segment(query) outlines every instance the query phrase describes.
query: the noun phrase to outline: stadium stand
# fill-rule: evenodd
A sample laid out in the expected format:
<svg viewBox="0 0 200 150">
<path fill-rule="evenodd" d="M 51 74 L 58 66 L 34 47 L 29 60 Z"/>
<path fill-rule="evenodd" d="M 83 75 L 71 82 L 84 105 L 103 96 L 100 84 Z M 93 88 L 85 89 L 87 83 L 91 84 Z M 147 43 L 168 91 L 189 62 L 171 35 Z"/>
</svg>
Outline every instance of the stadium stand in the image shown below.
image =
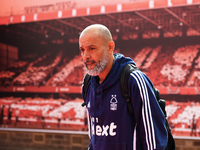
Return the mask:
<svg viewBox="0 0 200 150">
<path fill-rule="evenodd" d="M 41 85 L 45 85 L 46 83 L 44 82 L 47 77 L 53 72 L 53 70 L 58 64 L 61 60 L 61 58 L 62 52 L 59 52 L 55 58 L 52 57 L 56 55 L 52 53 L 53 54 L 48 53 L 39 58 L 33 62 L 30 63 L 26 70 L 26 71 L 23 72 L 13 80 L 13 84 L 16 85 L 33 85 L 37 86 Z"/>
<path fill-rule="evenodd" d="M 190 79 L 194 80 L 196 80 L 192 82 L 194 87 L 195 86 L 197 85 L 193 83 L 199 83 L 198 74 L 198 69 L 200 50 L 199 51 L 200 45 L 187 45 L 179 47 L 178 46 L 174 48 L 167 46 L 160 46 L 160 45 L 156 47 L 150 47 L 150 46 L 142 48 L 137 54 L 136 56 L 130 56 L 130 54 L 126 54 L 129 56 L 135 61 L 139 68 L 147 74 L 156 86 L 179 86 L 177 87 L 192 85 L 189 81 Z"/>
<path fill-rule="evenodd" d="M 196 91 L 200 91 L 200 67 L 200 45 L 195 43 L 179 44 L 169 45 L 160 43 L 158 44 L 149 44 L 136 46 L 133 51 L 132 47 L 127 47 L 123 51 L 124 55 L 132 58 L 140 69 L 148 75 L 156 87 L 165 87 L 177 90 L 178 87 L 194 87 Z M 0 72 L 0 84 L 5 87 L 14 86 L 30 86 L 63 87 L 67 87 L 72 86 L 79 87 L 81 86 L 83 77 L 86 72 L 85 68 L 80 56 L 76 54 L 72 57 L 70 57 L 61 50 L 33 55 L 26 54 L 20 57 L 21 59 L 10 65 L 8 69 Z M 53 129 L 53 128 L 82 130 L 84 127 L 85 109 L 81 107 L 82 99 L 74 97 L 72 98 L 53 98 L 31 97 L 25 96 L 21 98 L 20 93 L 12 97 L 0 97 L 0 105 L 5 106 L 4 123 L 2 126 L 15 126 L 15 122 L 18 109 L 19 111 L 19 120 L 16 124 L 17 127 L 38 128 L 48 128 Z M 167 111 L 170 124 L 174 130 L 173 134 L 178 135 L 189 135 L 191 130 L 191 120 L 193 115 L 196 114 L 195 119 L 200 121 L 200 105 L 198 101 L 190 102 L 193 100 L 188 100 L 187 102 L 170 100 L 167 101 Z M 12 109 L 12 116 L 11 120 L 12 124 L 7 124 L 7 118 L 9 105 Z M 119 53 L 122 47 L 118 47 Z M 59 118 L 62 120 L 59 122 Z"/>
<path fill-rule="evenodd" d="M 65 86 L 69 85 L 74 84 L 78 86 L 80 86 L 82 84 L 82 80 L 84 75 L 83 66 L 84 65 L 82 61 L 80 56 L 75 56 L 75 58 L 73 59 L 62 68 L 61 71 L 60 71 L 54 75 L 52 79 L 50 79 L 47 83 L 47 85 L 56 86 Z M 69 75 L 70 77 L 70 78 L 68 77 Z"/>
<path fill-rule="evenodd" d="M 155 86 L 160 87 L 166 87 L 171 86 L 182 87 L 187 86 L 194 87 L 200 84 L 199 74 L 200 68 L 200 44 L 176 45 L 170 46 L 168 45 L 160 44 L 155 46 L 151 45 L 132 49 L 130 48 L 125 50 L 125 56 L 131 57 L 136 63 L 138 67 L 150 77 Z M 80 86 L 82 82 L 82 79 L 86 71 L 83 69 L 85 68 L 80 56 L 76 55 L 72 60 L 67 58 L 64 62 L 65 55 L 61 51 L 58 53 L 47 53 L 41 56 L 36 57 L 33 61 L 29 62 L 21 60 L 12 65 L 6 70 L 0 72 L 0 80 L 1 86 L 17 85 L 21 85 L 25 86 L 29 85 L 34 86 L 52 86 L 54 87 L 59 86 L 63 87 L 70 86 Z"/>
<path fill-rule="evenodd" d="M 8 117 L 7 119 L 8 113 L 8 109 L 10 105 L 11 108 L 13 113 L 12 114 L 12 119 L 11 117 L 12 124 L 9 126 L 14 126 L 16 119 L 15 120 L 16 115 L 16 111 L 19 110 L 19 121 L 17 124 L 18 127 L 22 127 L 25 126 L 30 128 L 34 127 L 35 128 L 40 128 L 42 123 L 42 117 L 44 117 L 45 123 L 46 124 L 45 128 L 55 128 L 58 122 L 59 113 L 61 113 L 61 127 L 65 128 L 70 126 L 70 127 L 81 130 L 84 124 L 84 120 L 85 116 L 84 117 L 85 108 L 81 107 L 82 99 L 77 98 L 75 99 L 67 99 L 69 100 L 58 98 L 60 99 L 52 99 L 54 98 L 47 99 L 39 97 L 34 98 L 28 97 L 24 98 L 20 97 L 2 97 L 4 98 L 0 98 L 0 106 L 5 106 L 4 113 L 4 125 L 7 125 Z"/>
<path fill-rule="evenodd" d="M 4 125 L 0 126 L 14 126 L 15 122 L 16 112 L 17 108 L 20 111 L 19 116 L 19 122 L 17 123 L 17 127 L 38 128 L 42 126 L 42 117 L 44 117 L 45 124 L 44 128 L 48 128 L 53 129 L 57 128 L 59 113 L 61 113 L 61 120 L 59 128 L 62 129 L 69 129 L 82 130 L 84 126 L 85 108 L 81 107 L 82 99 L 78 98 L 72 99 L 63 99 L 61 98 L 57 99 L 51 98 L 47 99 L 39 97 L 34 98 L 28 97 L 24 98 L 20 97 L 2 97 L 0 100 L 0 106 L 5 106 L 4 112 Z M 178 135 L 185 134 L 190 134 L 191 128 L 192 118 L 195 113 L 195 120 L 200 120 L 200 106 L 199 102 L 194 102 L 191 100 L 187 102 L 180 102 L 166 100 L 167 105 L 166 109 L 168 116 L 168 120 L 170 120 L 170 124 L 174 130 L 174 134 Z M 7 125 L 8 107 L 11 106 L 12 112 L 12 125 Z"/>
</svg>

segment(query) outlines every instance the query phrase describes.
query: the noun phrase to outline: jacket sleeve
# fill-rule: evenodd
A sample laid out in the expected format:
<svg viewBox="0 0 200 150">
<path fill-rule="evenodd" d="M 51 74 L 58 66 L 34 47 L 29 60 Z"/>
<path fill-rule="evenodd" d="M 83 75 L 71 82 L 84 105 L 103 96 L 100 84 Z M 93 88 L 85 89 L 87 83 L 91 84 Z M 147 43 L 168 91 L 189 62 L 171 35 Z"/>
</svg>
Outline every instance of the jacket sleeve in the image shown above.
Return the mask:
<svg viewBox="0 0 200 150">
<path fill-rule="evenodd" d="M 135 71 L 131 73 L 129 80 L 129 95 L 131 98 L 133 110 L 136 123 L 134 130 L 134 139 L 133 144 L 135 148 L 140 147 L 142 146 L 144 150 L 164 150 L 167 145 L 168 138 L 167 131 L 165 127 L 165 118 L 163 113 L 155 97 L 151 82 L 147 76 L 143 73 L 140 71 Z"/>
</svg>

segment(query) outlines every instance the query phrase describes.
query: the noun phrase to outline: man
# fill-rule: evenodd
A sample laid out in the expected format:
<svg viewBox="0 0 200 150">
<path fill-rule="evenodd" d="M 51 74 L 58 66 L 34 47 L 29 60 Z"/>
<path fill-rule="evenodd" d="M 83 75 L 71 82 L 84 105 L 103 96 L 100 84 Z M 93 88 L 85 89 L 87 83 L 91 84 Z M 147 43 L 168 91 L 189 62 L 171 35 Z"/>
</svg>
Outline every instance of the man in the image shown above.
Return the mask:
<svg viewBox="0 0 200 150">
<path fill-rule="evenodd" d="M 8 118 L 7 122 L 10 126 L 11 122 L 12 114 L 12 110 L 11 105 L 9 105 L 8 110 Z"/>
<path fill-rule="evenodd" d="M 19 119 L 20 111 L 18 107 L 15 112 L 15 118 L 16 118 L 14 126 L 16 126 L 19 121 Z"/>
<path fill-rule="evenodd" d="M 3 122 L 4 118 L 4 107 L 6 106 L 3 105 L 0 112 L 0 125 L 3 125 L 4 120 Z"/>
<path fill-rule="evenodd" d="M 127 103 L 124 99 L 121 93 L 119 80 L 121 71 L 124 66 L 129 63 L 135 64 L 133 60 L 125 57 L 121 54 L 113 54 L 115 46 L 111 33 L 105 26 L 98 24 L 94 24 L 84 29 L 80 35 L 79 40 L 79 44 L 82 58 L 85 64 L 88 74 L 91 75 L 91 79 L 88 85 L 85 94 L 83 90 L 83 97 L 85 100 L 88 113 L 88 123 L 90 143 L 88 150 L 156 150 L 164 150 L 167 144 L 167 133 L 165 127 L 165 118 L 158 104 L 153 91 L 151 82 L 146 75 L 139 71 L 132 72 L 129 79 L 129 95 L 131 98 L 134 114 L 130 114 L 127 109 Z"/>
<path fill-rule="evenodd" d="M 191 132 L 190 136 L 193 136 L 193 133 L 195 137 L 196 135 L 196 129 L 197 121 L 195 117 L 195 114 L 194 114 L 192 119 L 191 128 Z"/>
<path fill-rule="evenodd" d="M 60 128 L 60 124 L 62 117 L 62 112 L 60 110 L 57 115 L 57 118 L 58 122 L 57 127 Z"/>
</svg>

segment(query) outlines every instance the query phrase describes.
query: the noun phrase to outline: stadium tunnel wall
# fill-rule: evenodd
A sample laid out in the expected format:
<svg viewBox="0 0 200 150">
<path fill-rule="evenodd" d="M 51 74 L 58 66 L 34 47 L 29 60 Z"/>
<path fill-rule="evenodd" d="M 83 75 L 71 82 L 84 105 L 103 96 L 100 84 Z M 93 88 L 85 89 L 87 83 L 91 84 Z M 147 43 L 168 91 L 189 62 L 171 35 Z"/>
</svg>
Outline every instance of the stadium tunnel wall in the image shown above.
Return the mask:
<svg viewBox="0 0 200 150">
<path fill-rule="evenodd" d="M 58 150 L 87 150 L 89 143 L 88 135 L 86 134 L 61 133 L 32 132 L 22 131 L 0 131 L 0 150 L 53 150 L 57 149 Z M 181 139 L 175 138 L 176 146 L 176 150 L 200 150 L 200 140 L 198 139 Z"/>
</svg>

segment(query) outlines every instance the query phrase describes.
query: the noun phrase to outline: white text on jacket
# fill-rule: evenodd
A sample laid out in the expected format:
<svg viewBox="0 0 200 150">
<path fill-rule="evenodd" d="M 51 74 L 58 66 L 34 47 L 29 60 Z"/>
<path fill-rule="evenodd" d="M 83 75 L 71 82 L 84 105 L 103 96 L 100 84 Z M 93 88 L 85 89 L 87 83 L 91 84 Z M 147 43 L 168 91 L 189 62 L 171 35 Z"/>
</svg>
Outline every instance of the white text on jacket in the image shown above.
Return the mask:
<svg viewBox="0 0 200 150">
<path fill-rule="evenodd" d="M 110 136 L 108 135 L 112 136 L 115 136 L 116 134 L 115 130 L 117 127 L 118 126 L 113 123 L 115 122 L 111 122 L 110 125 L 105 125 L 99 126 L 101 125 L 96 125 L 96 135 L 99 136 Z M 94 136 L 94 123 L 92 126 L 92 133 Z"/>
</svg>

